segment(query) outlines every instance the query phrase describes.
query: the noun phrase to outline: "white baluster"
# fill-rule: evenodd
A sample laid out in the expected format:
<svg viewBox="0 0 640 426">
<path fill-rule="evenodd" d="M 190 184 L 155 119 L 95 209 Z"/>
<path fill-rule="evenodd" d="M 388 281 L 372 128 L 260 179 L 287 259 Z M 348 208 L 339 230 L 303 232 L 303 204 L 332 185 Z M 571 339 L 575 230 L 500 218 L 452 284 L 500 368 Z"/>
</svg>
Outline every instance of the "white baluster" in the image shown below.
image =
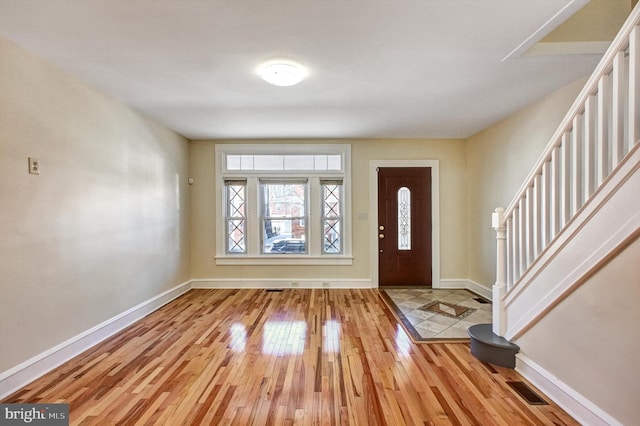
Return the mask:
<svg viewBox="0 0 640 426">
<path fill-rule="evenodd" d="M 636 25 L 631 31 L 629 41 L 629 89 L 628 87 L 629 99 L 628 117 L 627 121 L 629 126 L 627 144 L 627 152 L 640 140 L 640 26 Z"/>
<path fill-rule="evenodd" d="M 559 158 L 559 154 L 560 150 L 557 146 L 552 152 L 550 166 L 551 189 L 550 198 L 550 208 L 549 212 L 550 222 L 550 241 L 552 241 L 560 230 L 560 186 L 561 184 L 559 166 L 560 163 Z"/>
<path fill-rule="evenodd" d="M 551 198 L 552 194 L 551 187 L 551 166 L 550 159 L 543 164 L 542 173 L 542 179 L 541 214 L 542 227 L 541 238 L 541 249 L 544 249 L 549 243 L 551 238 L 551 216 L 550 212 L 552 211 Z"/>
<path fill-rule="evenodd" d="M 525 209 L 526 225 L 525 229 L 526 237 L 526 255 L 525 257 L 527 269 L 531 264 L 535 258 L 534 249 L 534 217 L 533 186 L 528 186 L 525 197 Z"/>
<path fill-rule="evenodd" d="M 511 222 L 512 226 L 512 256 L 511 263 L 513 266 L 513 275 L 512 284 L 515 284 L 519 278 L 521 273 L 520 264 L 520 244 L 521 246 L 520 234 L 519 213 L 517 205 L 512 212 L 512 218 Z"/>
<path fill-rule="evenodd" d="M 518 260 L 520 273 L 522 275 L 526 271 L 527 267 L 527 253 L 526 246 L 527 242 L 526 235 L 526 209 L 524 197 L 519 200 L 519 239 L 520 243 L 519 252 L 520 255 Z"/>
<path fill-rule="evenodd" d="M 596 98 L 594 95 L 590 95 L 587 99 L 585 104 L 584 121 L 584 188 L 583 199 L 585 203 L 591 196 L 595 189 L 596 174 L 595 169 L 595 144 L 596 136 L 595 132 L 596 116 Z"/>
<path fill-rule="evenodd" d="M 542 225 L 541 221 L 544 214 L 542 207 L 542 178 L 541 174 L 535 175 L 532 191 L 533 198 L 532 219 L 533 226 L 532 230 L 533 240 L 532 244 L 533 250 L 533 261 L 539 255 L 542 250 Z"/>
<path fill-rule="evenodd" d="M 565 132 L 562 137 L 561 152 L 561 176 L 560 180 L 561 184 L 560 219 L 560 231 L 571 218 L 570 199 L 571 177 L 570 161 L 571 157 L 571 152 L 570 137 L 568 132 Z"/>
<path fill-rule="evenodd" d="M 507 260 L 506 265 L 507 269 L 506 274 L 506 281 L 507 291 L 511 288 L 514 282 L 514 271 L 513 267 L 514 263 L 513 250 L 513 246 L 514 242 L 513 237 L 513 230 L 512 226 L 513 222 L 512 217 L 505 220 L 506 233 L 507 231 L 506 249 L 507 253 L 506 254 Z"/>
<path fill-rule="evenodd" d="M 613 62 L 612 81 L 612 126 L 611 133 L 612 137 L 611 144 L 611 154 L 612 170 L 620 162 L 626 153 L 624 143 L 624 124 L 625 118 L 624 113 L 627 94 L 627 87 L 628 85 L 626 77 L 625 52 L 618 52 L 614 58 Z"/>
<path fill-rule="evenodd" d="M 597 109 L 597 135 L 596 139 L 597 147 L 596 187 L 599 187 L 608 175 L 610 169 L 609 164 L 610 160 L 609 155 L 609 136 L 610 124 L 609 119 L 611 96 L 611 77 L 608 75 L 603 75 L 598 82 Z"/>
<path fill-rule="evenodd" d="M 571 210 L 574 215 L 582 205 L 583 185 L 583 160 L 582 156 L 583 148 L 583 116 L 579 114 L 574 117 L 571 142 L 572 148 L 572 155 L 571 168 L 572 172 L 571 177 L 572 184 L 571 197 Z"/>
</svg>

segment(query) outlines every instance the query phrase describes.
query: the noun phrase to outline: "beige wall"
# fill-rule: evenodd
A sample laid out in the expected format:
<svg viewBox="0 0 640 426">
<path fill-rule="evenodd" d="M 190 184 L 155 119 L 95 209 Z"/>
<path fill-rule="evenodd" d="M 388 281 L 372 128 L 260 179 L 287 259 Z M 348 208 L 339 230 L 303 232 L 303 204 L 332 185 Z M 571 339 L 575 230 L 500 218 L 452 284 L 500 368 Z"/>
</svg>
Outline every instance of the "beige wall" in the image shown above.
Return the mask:
<svg viewBox="0 0 640 426">
<path fill-rule="evenodd" d="M 640 406 L 637 402 L 640 389 L 638 355 L 640 351 L 640 310 L 638 306 L 640 299 L 640 238 L 633 243 L 563 301 L 516 342 L 520 347 L 522 353 L 624 425 L 637 424 L 640 417 Z"/>
<path fill-rule="evenodd" d="M 637 1 L 627 0 L 590 0 L 587 4 L 558 27 L 541 40 L 541 42 L 569 42 L 610 41 L 614 39 L 623 24 L 629 15 L 633 7 Z"/>
<path fill-rule="evenodd" d="M 507 207 L 539 158 L 548 142 L 586 82 L 586 79 L 581 79 L 536 102 L 515 114 L 467 139 L 467 167 L 468 185 L 467 189 L 469 226 L 468 243 L 469 253 L 468 278 L 489 288 L 495 281 L 495 233 L 491 227 L 491 215 L 497 206 Z"/>
<path fill-rule="evenodd" d="M 0 39 L 0 268 L 0 373 L 190 278 L 187 180 L 188 144 L 182 137 L 157 125 L 5 39 Z M 41 163 L 41 175 L 27 174 L 27 157 L 37 157 Z"/>
<path fill-rule="evenodd" d="M 216 141 L 191 141 L 191 172 L 195 180 L 192 190 L 191 208 L 192 244 L 192 277 L 198 279 L 284 278 L 370 279 L 370 233 L 372 224 L 367 220 L 358 220 L 358 213 L 367 213 L 371 218 L 370 205 L 370 160 L 425 159 L 440 159 L 441 251 L 441 278 L 458 279 L 467 277 L 467 270 L 466 163 L 465 142 L 461 140 L 329 140 L 325 141 L 311 140 L 305 143 L 350 143 L 352 147 L 353 239 L 353 266 L 311 266 L 272 267 L 258 266 L 215 266 L 215 190 L 214 148 Z M 257 141 L 244 141 L 241 143 L 254 143 Z M 275 144 L 282 141 L 268 141 Z M 234 143 L 219 141 L 216 143 Z"/>
</svg>

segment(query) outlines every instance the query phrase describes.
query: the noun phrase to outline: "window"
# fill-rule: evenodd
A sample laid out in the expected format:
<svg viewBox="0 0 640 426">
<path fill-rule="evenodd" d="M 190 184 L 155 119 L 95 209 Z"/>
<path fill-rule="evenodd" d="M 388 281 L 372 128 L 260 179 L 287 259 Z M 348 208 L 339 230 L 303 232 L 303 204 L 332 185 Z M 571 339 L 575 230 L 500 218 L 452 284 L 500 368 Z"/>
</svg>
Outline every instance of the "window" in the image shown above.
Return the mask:
<svg viewBox="0 0 640 426">
<path fill-rule="evenodd" d="M 305 145 L 301 144 L 217 144 L 216 149 L 216 192 L 221 202 L 216 202 L 216 263 L 221 264 L 246 264 L 267 265 L 271 264 L 348 265 L 352 263 L 351 251 L 350 212 L 350 145 L 342 144 Z"/>
<path fill-rule="evenodd" d="M 225 185 L 226 211 L 225 223 L 226 221 L 226 229 L 227 253 L 246 253 L 246 215 L 245 211 L 246 189 L 246 181 L 236 181 L 226 180 Z"/>
<path fill-rule="evenodd" d="M 341 228 L 342 220 L 342 181 L 335 181 L 321 180 L 322 190 L 322 209 L 323 215 L 322 219 L 323 229 L 323 253 L 327 254 L 329 253 L 336 254 L 342 252 L 342 232 Z"/>
<path fill-rule="evenodd" d="M 262 205 L 261 218 L 263 234 L 262 253 L 278 254 L 297 253 L 306 253 L 306 245 L 307 233 L 305 225 L 306 221 L 306 203 L 307 195 L 306 182 L 287 181 L 281 182 L 275 182 L 261 181 L 260 185 Z"/>
<path fill-rule="evenodd" d="M 256 155 L 235 155 L 231 154 L 226 156 L 226 169 L 230 171 L 235 170 L 255 170 L 290 171 L 294 170 L 309 171 L 326 171 L 331 170 L 338 171 L 342 170 L 342 155 L 325 155 L 321 154 L 311 155 L 290 155 L 280 154 L 276 155 L 272 154 Z"/>
</svg>

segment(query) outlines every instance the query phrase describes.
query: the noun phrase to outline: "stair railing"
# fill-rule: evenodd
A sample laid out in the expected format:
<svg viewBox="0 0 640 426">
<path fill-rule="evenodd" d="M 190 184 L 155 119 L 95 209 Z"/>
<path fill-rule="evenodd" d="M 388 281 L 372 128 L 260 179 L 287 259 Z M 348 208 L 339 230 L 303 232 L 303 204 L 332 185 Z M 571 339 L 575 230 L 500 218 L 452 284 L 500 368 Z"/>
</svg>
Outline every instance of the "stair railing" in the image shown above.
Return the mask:
<svg viewBox="0 0 640 426">
<path fill-rule="evenodd" d="M 519 284 L 524 274 L 598 189 L 608 176 L 640 140 L 640 4 L 637 4 L 566 115 L 536 164 L 508 207 L 495 209 L 491 223 L 497 234 L 497 267 L 496 282 L 493 288 L 493 332 L 501 337 L 505 334 L 507 326 L 504 304 L 504 296 Z"/>
</svg>

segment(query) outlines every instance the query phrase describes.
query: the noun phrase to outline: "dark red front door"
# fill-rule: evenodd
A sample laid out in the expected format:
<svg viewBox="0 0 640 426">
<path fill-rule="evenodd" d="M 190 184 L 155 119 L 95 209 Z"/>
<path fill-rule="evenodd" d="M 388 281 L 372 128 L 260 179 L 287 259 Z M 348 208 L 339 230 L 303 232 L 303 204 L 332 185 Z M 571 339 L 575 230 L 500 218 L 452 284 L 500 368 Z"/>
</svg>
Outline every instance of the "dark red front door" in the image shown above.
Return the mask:
<svg viewBox="0 0 640 426">
<path fill-rule="evenodd" d="M 410 167 L 406 168 L 378 168 L 378 239 L 379 261 L 379 286 L 432 286 L 431 215 L 431 168 L 423 167 Z"/>
</svg>

